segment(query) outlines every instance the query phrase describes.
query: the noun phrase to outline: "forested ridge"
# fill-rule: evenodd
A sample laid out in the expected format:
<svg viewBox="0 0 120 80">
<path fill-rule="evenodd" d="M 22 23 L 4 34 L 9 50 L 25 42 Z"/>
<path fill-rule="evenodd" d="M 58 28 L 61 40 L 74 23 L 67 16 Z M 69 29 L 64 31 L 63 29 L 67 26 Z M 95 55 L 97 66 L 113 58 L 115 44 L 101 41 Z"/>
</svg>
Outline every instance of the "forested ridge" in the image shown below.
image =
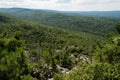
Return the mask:
<svg viewBox="0 0 120 80">
<path fill-rule="evenodd" d="M 119 80 L 120 78 L 120 67 L 119 69 L 120 63 L 120 29 L 120 25 L 119 20 L 87 17 L 75 17 L 66 15 L 58 14 L 58 12 L 54 11 L 52 11 L 52 17 L 51 15 L 47 13 L 48 14 L 50 18 L 43 19 L 44 23 L 46 19 L 51 20 L 47 22 L 43 24 L 42 24 L 41 20 L 37 20 L 38 22 L 31 17 L 29 16 L 26 17 L 23 15 L 24 20 L 21 18 L 18 19 L 19 16 L 16 12 L 19 9 L 16 9 L 14 14 L 18 16 L 16 17 L 12 15 L 11 17 L 11 13 L 0 13 L 0 80 L 51 80 L 49 79 L 58 80 Z M 93 26 L 93 28 L 91 27 L 86 27 L 83 23 L 78 26 L 83 26 L 85 28 L 81 30 L 79 27 L 72 27 L 68 26 L 70 25 L 74 24 L 71 22 L 79 22 L 75 24 L 72 26 L 76 26 L 81 22 L 86 22 L 88 26 Z M 64 19 L 70 21 L 69 25 L 62 23 Z M 23 13 L 27 11 L 29 12 L 30 9 L 22 9 Z M 93 25 L 92 23 L 99 25 L 99 28 L 94 26 Z M 58 27 L 54 25 L 60 25 L 62 26 Z M 33 19 L 29 21 L 28 18 L 29 18 Z M 90 31 L 83 31 L 87 29 Z M 46 17 L 42 15 L 41 15 L 41 17 Z M 49 25 L 52 23 L 53 21 L 53 25 Z M 102 25 L 106 25 L 103 28 Z M 109 24 L 111 27 L 107 27 Z M 96 32 L 91 32 L 93 31 L 98 31 Z M 40 18 L 38 19 L 42 19 L 44 18 Z"/>
<path fill-rule="evenodd" d="M 82 16 L 72 16 L 64 12 L 58 11 L 46 10 L 32 9 L 16 8 L 9 8 L 11 9 L 4 8 L 6 9 L 1 9 L 0 12 L 4 13 L 5 14 L 9 14 L 13 16 L 15 16 L 19 18 L 25 19 L 26 20 L 31 21 L 45 25 L 49 26 L 58 27 L 64 29 L 75 31 L 82 32 L 80 31 L 85 32 L 91 34 L 99 35 L 103 36 L 108 34 L 109 33 L 116 32 L 116 28 L 115 30 L 114 26 L 118 21 L 119 23 L 119 19 L 113 18 L 100 17 L 84 16 L 80 15 Z M 101 13 L 102 15 L 102 12 Z M 103 13 L 104 15 L 104 12 Z M 107 14 L 106 15 L 107 17 Z"/>
</svg>

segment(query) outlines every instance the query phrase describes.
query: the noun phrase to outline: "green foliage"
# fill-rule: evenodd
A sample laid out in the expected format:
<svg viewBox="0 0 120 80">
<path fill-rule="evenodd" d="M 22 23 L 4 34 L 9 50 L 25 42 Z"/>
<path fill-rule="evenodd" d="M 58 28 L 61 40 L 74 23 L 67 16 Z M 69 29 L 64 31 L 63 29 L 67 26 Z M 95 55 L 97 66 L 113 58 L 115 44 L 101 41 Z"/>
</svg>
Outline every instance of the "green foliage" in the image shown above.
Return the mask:
<svg viewBox="0 0 120 80">
<path fill-rule="evenodd" d="M 0 38 L 0 51 L 1 51 L 5 48 L 5 44 L 4 40 L 1 40 Z"/>
<path fill-rule="evenodd" d="M 7 45 L 8 52 L 14 51 L 15 52 L 17 47 L 16 42 L 15 40 L 10 40 Z"/>
<path fill-rule="evenodd" d="M 116 27 L 117 30 L 120 34 L 120 24 L 117 24 Z"/>
<path fill-rule="evenodd" d="M 62 53 L 61 60 L 61 66 L 65 68 L 71 69 L 72 67 L 72 62 L 69 55 L 67 54 L 69 53 Z"/>
<path fill-rule="evenodd" d="M 25 57 L 23 51 L 23 47 L 18 46 L 17 43 L 18 40 L 12 39 L 1 39 L 0 42 L 1 43 L 0 48 L 1 46 L 0 55 L 0 79 L 5 80 L 3 79 L 8 80 L 20 80 L 20 76 L 28 74 L 29 70 L 28 72 L 28 68 L 27 65 L 25 61 Z"/>
<path fill-rule="evenodd" d="M 93 56 L 92 57 L 92 62 L 88 63 L 84 62 L 81 63 L 81 61 L 78 66 L 69 73 L 67 74 L 57 74 L 54 78 L 54 80 L 58 80 L 56 79 L 61 80 L 119 80 L 120 78 L 120 66 L 119 68 L 120 64 L 120 46 L 117 44 L 120 42 L 119 38 L 120 40 L 120 35 L 116 36 L 118 35 L 114 36 L 112 36 L 111 40 L 113 40 L 108 42 L 111 42 L 103 45 L 102 44 L 102 48 L 101 46 L 96 49 Z"/>
<path fill-rule="evenodd" d="M 114 37 L 113 37 L 111 42 L 110 43 L 103 46 L 101 50 L 101 48 L 99 49 L 97 50 L 99 51 L 95 51 L 98 53 L 94 54 L 97 56 L 97 60 L 99 60 L 101 62 L 107 62 L 112 63 L 116 63 L 120 62 L 120 56 L 119 58 L 120 54 L 120 48 L 118 44 L 119 44 L 119 40 L 120 36 L 119 35 Z"/>
<path fill-rule="evenodd" d="M 60 76 L 59 77 L 58 79 L 61 79 L 62 76 L 63 80 L 85 80 L 83 79 L 88 80 L 117 80 L 115 79 L 119 80 L 120 78 L 119 72 L 120 74 L 119 70 L 120 68 L 118 66 L 120 65 L 114 65 L 114 66 L 110 64 L 104 63 L 98 63 L 96 64 L 92 64 L 88 65 L 84 64 L 79 65 L 78 69 L 75 70 L 68 74 Z M 55 80 L 57 80 L 56 78 Z"/>
<path fill-rule="evenodd" d="M 29 75 L 25 76 L 23 76 L 22 75 L 21 80 L 37 80 Z"/>
<path fill-rule="evenodd" d="M 65 80 L 65 77 L 61 74 L 55 74 L 54 79 L 55 80 Z"/>
<path fill-rule="evenodd" d="M 16 33 L 15 31 L 14 38 L 18 40 L 22 37 L 22 33 L 19 31 L 17 31 Z"/>
</svg>

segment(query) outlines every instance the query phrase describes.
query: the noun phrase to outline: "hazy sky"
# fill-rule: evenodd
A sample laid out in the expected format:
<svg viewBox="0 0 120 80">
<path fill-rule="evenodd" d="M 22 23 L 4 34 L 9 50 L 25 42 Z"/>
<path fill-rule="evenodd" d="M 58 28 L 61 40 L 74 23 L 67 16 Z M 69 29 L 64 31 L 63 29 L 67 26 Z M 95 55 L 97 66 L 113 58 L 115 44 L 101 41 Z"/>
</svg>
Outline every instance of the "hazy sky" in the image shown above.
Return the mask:
<svg viewBox="0 0 120 80">
<path fill-rule="evenodd" d="M 3 8 L 19 7 L 32 8 L 43 9 L 47 9 L 60 10 L 75 11 L 94 11 L 98 10 L 96 11 L 103 10 L 108 10 L 106 11 L 111 10 L 120 10 L 120 0 L 0 0 L 0 8 L 1 8 L 5 7 Z"/>
</svg>

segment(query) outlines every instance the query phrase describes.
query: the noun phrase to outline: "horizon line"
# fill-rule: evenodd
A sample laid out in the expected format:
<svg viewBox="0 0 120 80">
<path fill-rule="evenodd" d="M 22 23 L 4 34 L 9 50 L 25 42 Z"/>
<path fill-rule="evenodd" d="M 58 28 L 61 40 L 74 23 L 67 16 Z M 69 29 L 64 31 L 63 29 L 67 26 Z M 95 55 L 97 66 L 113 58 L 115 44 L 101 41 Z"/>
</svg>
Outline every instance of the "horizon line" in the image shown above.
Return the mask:
<svg viewBox="0 0 120 80">
<path fill-rule="evenodd" d="M 21 9 L 25 9 L 38 10 L 44 10 L 57 11 L 64 11 L 68 12 L 66 11 L 71 12 L 102 12 L 102 11 L 106 12 L 109 11 L 107 12 L 112 11 L 120 11 L 120 10 L 63 10 L 53 9 L 49 9 L 45 8 L 47 9 L 39 8 L 33 8 L 21 7 L 0 7 L 2 10 L 2 8 L 7 9 L 14 9 L 14 8 L 18 9 L 16 8 Z"/>
</svg>

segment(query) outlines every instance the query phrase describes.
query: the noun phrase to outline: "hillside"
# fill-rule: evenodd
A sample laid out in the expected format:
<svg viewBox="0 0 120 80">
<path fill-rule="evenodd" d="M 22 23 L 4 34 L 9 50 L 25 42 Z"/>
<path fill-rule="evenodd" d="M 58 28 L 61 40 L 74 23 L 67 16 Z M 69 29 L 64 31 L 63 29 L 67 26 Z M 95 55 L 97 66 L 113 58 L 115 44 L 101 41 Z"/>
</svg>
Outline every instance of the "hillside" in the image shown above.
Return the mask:
<svg viewBox="0 0 120 80">
<path fill-rule="evenodd" d="M 97 36 L 81 32 L 78 33 L 78 32 L 69 31 L 62 29 L 50 27 L 45 26 L 31 22 L 26 21 L 18 19 L 14 17 L 3 14 L 0 14 L 0 61 L 1 62 L 0 67 L 0 72 L 2 72 L 2 74 L 0 74 L 0 78 L 8 80 L 8 79 L 12 80 L 13 79 L 17 80 L 26 77 L 29 79 L 32 77 L 35 78 L 45 80 L 51 77 L 49 77 L 50 74 L 52 78 L 54 74 L 55 73 L 62 73 L 61 68 L 65 69 L 70 70 L 76 65 L 78 64 L 80 55 L 92 53 L 99 43 L 106 43 L 104 38 L 102 37 Z M 11 70 L 10 74 L 7 73 Z M 17 67 L 13 67 L 14 64 Z M 33 74 L 33 72 L 36 72 L 36 74 Z M 38 74 L 39 74 L 39 76 L 35 76 Z M 13 72 L 15 71 L 16 73 Z M 22 67 L 22 71 L 21 69 Z M 6 79 L 5 77 L 6 75 Z"/>
<path fill-rule="evenodd" d="M 6 8 L 4 9 L 0 9 L 0 12 L 21 18 L 26 20 L 35 22 L 41 24 L 49 26 L 57 27 L 70 30 L 75 31 L 82 32 L 80 31 L 85 32 L 90 34 L 101 35 L 105 35 L 109 33 L 116 32 L 115 27 L 114 29 L 114 25 L 120 20 L 112 19 L 104 18 L 96 17 L 92 17 L 88 16 L 90 17 L 80 16 L 81 17 L 77 16 L 72 16 L 59 11 L 45 10 L 30 9 L 18 8 L 10 8 L 6 9 Z"/>
<path fill-rule="evenodd" d="M 68 29 L 63 29 L 56 27 L 51 26 L 46 26 L 42 25 L 39 23 L 24 20 L 17 17 L 10 16 L 9 14 L 5 15 L 7 14 L 0 13 L 0 79 L 3 80 L 56 80 L 119 80 L 120 78 L 120 67 L 119 69 L 120 63 L 120 34 L 115 34 L 109 35 L 107 36 L 108 40 L 103 37 L 97 35 L 92 33 L 92 34 L 81 31 L 71 30 L 67 28 Z M 120 24 L 119 24 L 115 27 L 117 32 L 120 33 Z M 61 19 L 63 19 L 63 14 L 58 14 L 62 16 L 57 16 Z M 20 13 L 18 9 L 14 10 L 16 14 L 16 11 Z M 23 12 L 28 10 L 29 12 L 29 9 L 25 10 L 23 8 Z M 93 19 L 88 17 L 87 21 L 88 20 Z M 65 18 L 69 16 L 65 15 L 64 16 Z M 105 25 L 107 23 L 106 19 L 105 21 Z M 100 35 L 102 34 L 99 31 Z M 98 19 L 99 21 L 99 18 L 95 18 Z M 101 24 L 98 25 L 102 25 L 102 22 Z M 83 19 L 84 21 L 84 16 Z M 110 25 L 109 21 L 108 22 Z M 90 28 L 85 28 L 88 29 Z"/>
<path fill-rule="evenodd" d="M 32 43 L 36 42 L 33 40 L 37 40 L 37 41 L 42 43 L 43 40 L 43 43 L 48 41 L 50 43 L 55 42 L 53 43 L 57 43 L 58 46 L 59 42 L 62 42 L 62 44 L 70 44 L 72 45 L 74 43 L 77 45 L 83 45 L 81 44 L 85 45 L 84 42 L 86 43 L 88 39 L 89 40 L 88 44 L 86 45 L 91 44 L 92 40 L 94 42 L 95 39 L 99 38 L 101 38 L 94 35 L 92 35 L 82 32 L 78 32 L 80 33 L 76 32 L 70 31 L 57 28 L 49 27 L 42 26 L 42 25 L 30 22 L 19 20 L 15 18 L 4 16 L 6 15 L 0 15 L 0 31 L 1 31 L 0 33 L 4 33 L 2 32 L 6 33 L 5 35 L 9 37 L 10 36 L 16 31 L 22 31 L 22 32 L 24 36 L 22 36 L 27 39 L 29 38 L 30 39 L 26 42 L 29 42 L 29 40 L 34 42 Z M 25 36 L 28 36 L 28 38 L 24 37 Z M 71 43 L 72 41 L 73 43 Z"/>
</svg>

